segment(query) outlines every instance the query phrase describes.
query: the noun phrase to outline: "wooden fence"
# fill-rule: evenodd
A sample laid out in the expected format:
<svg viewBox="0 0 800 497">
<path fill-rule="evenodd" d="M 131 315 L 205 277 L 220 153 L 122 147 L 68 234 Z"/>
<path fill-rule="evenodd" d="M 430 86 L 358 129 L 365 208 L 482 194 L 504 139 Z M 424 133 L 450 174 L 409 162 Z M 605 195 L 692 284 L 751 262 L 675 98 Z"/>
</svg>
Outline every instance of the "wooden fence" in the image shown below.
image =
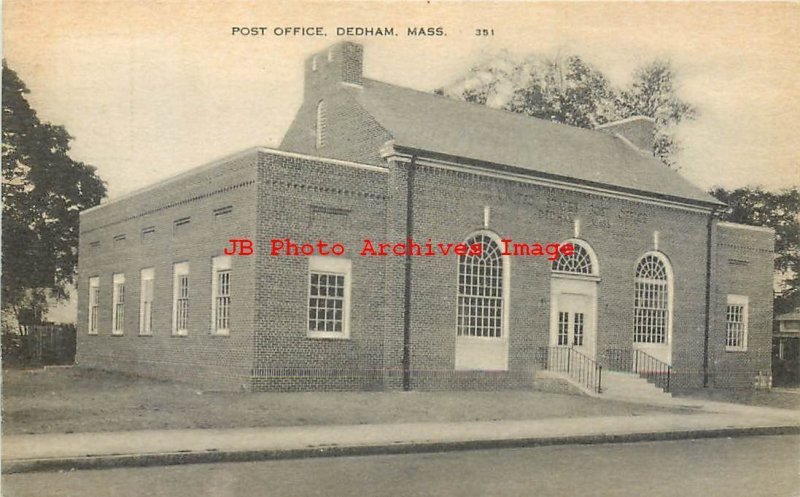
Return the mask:
<svg viewBox="0 0 800 497">
<path fill-rule="evenodd" d="M 76 348 L 76 330 L 74 325 L 40 324 L 42 325 L 21 325 L 19 334 L 3 334 L 3 361 L 6 366 L 68 365 L 74 363 Z"/>
</svg>

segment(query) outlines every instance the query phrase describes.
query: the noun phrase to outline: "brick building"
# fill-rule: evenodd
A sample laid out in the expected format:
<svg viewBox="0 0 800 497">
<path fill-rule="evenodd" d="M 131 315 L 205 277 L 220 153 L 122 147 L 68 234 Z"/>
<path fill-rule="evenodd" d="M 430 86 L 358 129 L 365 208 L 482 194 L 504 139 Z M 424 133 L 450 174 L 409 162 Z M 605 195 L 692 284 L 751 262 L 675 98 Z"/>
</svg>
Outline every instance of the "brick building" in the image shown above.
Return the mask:
<svg viewBox="0 0 800 497">
<path fill-rule="evenodd" d="M 715 220 L 720 203 L 651 157 L 652 121 L 638 117 L 592 130 L 579 129 L 389 85 L 362 76 L 362 46 L 343 42 L 306 60 L 304 101 L 279 149 L 253 148 L 81 213 L 78 364 L 193 382 L 208 388 L 259 390 L 501 388 L 530 387 L 550 355 L 568 349 L 578 357 L 611 368 L 631 368 L 631 357 L 646 357 L 670 367 L 674 389 L 750 386 L 756 373 L 769 370 L 772 309 L 773 232 Z M 481 245 L 481 255 L 359 256 L 365 238 L 378 242 L 467 243 Z M 271 256 L 271 241 L 276 240 L 340 242 L 347 248 L 343 256 Z M 546 257 L 505 255 L 505 241 L 572 243 L 575 254 L 551 261 Z M 230 239 L 252 239 L 256 253 L 249 256 L 224 255 Z"/>
</svg>

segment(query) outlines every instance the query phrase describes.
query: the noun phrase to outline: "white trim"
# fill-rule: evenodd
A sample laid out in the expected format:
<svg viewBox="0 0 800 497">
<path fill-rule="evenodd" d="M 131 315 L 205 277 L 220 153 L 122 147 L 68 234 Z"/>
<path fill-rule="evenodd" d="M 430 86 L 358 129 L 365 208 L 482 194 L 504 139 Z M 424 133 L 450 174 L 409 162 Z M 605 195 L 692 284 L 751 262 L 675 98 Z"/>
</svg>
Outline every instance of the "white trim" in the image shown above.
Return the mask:
<svg viewBox="0 0 800 497">
<path fill-rule="evenodd" d="M 87 334 L 92 335 L 98 335 L 99 327 L 99 319 L 100 315 L 99 298 L 100 279 L 98 276 L 88 277 L 88 286 L 89 294 L 88 301 L 87 330 Z M 96 313 L 94 323 L 92 321 L 92 313 L 93 307 L 96 307 Z M 98 293 L 96 296 L 93 290 L 98 289 Z"/>
<path fill-rule="evenodd" d="M 634 316 L 633 327 L 630 331 L 633 348 L 640 350 L 668 364 L 672 364 L 673 320 L 674 298 L 675 292 L 673 268 L 670 260 L 663 252 L 654 250 L 646 252 L 636 259 L 633 266 L 634 282 L 634 290 L 633 301 L 635 302 L 636 294 L 635 284 L 637 279 L 647 281 L 645 278 L 638 278 L 636 271 L 638 266 L 642 259 L 651 255 L 659 259 L 664 265 L 667 277 L 667 327 L 665 341 L 664 343 L 654 343 L 636 342 L 633 340 L 635 331 L 635 314 Z M 635 308 L 633 305 L 630 310 L 635 313 Z"/>
<path fill-rule="evenodd" d="M 335 159 L 299 153 L 285 151 L 263 146 L 255 146 L 213 160 L 207 163 L 192 168 L 158 182 L 132 191 L 93 207 L 80 211 L 81 215 L 97 210 L 105 206 L 113 204 L 162 187 L 185 178 L 208 171 L 226 163 L 231 162 L 251 154 L 263 153 L 285 157 L 296 158 L 361 169 L 389 174 L 387 168 L 368 164 Z"/>
<path fill-rule="evenodd" d="M 460 172 L 515 181 L 523 183 L 585 193 L 589 193 L 610 198 L 627 200 L 652 205 L 669 207 L 693 212 L 706 214 L 712 211 L 712 207 L 701 207 L 681 202 L 662 199 L 656 199 L 642 195 L 603 188 L 577 184 L 558 180 L 532 177 L 540 172 L 531 170 L 531 175 L 526 175 L 504 171 L 490 170 L 484 167 L 476 166 L 469 166 L 439 159 L 417 158 L 415 163 L 422 165 Z M 410 155 L 395 152 L 389 147 L 393 147 L 392 141 L 385 143 L 382 152 L 383 159 L 401 162 L 410 162 Z"/>
<path fill-rule="evenodd" d="M 567 244 L 579 245 L 585 249 L 589 255 L 592 266 L 592 273 L 588 274 L 562 271 L 556 270 L 552 270 L 552 263 L 551 266 L 551 276 L 560 278 L 569 277 L 580 279 L 593 279 L 599 282 L 600 276 L 599 259 L 591 245 L 586 240 L 576 237 L 562 241 L 559 245 L 560 246 Z"/>
<path fill-rule="evenodd" d="M 308 258 L 308 268 L 306 282 L 306 299 L 303 307 L 306 317 L 306 334 L 308 338 L 321 339 L 350 339 L 350 331 L 351 292 L 352 268 L 352 260 L 338 257 L 322 256 L 312 256 Z M 312 272 L 321 272 L 332 273 L 344 276 L 344 294 L 342 300 L 342 332 L 330 331 L 319 331 L 310 329 L 309 303 L 311 296 L 311 278 Z"/>
<path fill-rule="evenodd" d="M 232 256 L 223 255 L 212 257 L 211 286 L 211 295 L 212 299 L 211 308 L 211 320 L 210 327 L 212 335 L 219 335 L 226 336 L 230 335 L 232 310 L 232 292 L 230 287 L 234 276 L 230 274 L 229 287 L 229 297 L 231 297 L 231 301 L 228 305 L 228 310 L 229 316 L 228 323 L 228 327 L 224 328 L 216 328 L 217 314 L 217 300 L 219 288 L 218 273 L 222 271 L 231 271 Z"/>
<path fill-rule="evenodd" d="M 140 288 L 139 311 L 139 336 L 150 336 L 153 334 L 152 323 L 152 316 L 154 301 L 154 279 L 155 275 L 153 267 L 140 269 Z M 150 282 L 151 295 L 150 296 L 150 309 L 149 320 L 145 312 L 146 296 L 147 290 L 146 286 L 147 282 Z M 145 324 L 149 322 L 149 329 L 146 329 Z"/>
<path fill-rule="evenodd" d="M 114 273 L 112 277 L 112 318 L 111 335 L 124 335 L 125 313 L 125 295 L 126 291 L 125 286 L 125 273 Z M 119 298 L 118 285 L 122 285 L 123 293 L 122 298 L 122 322 L 117 324 L 117 306 L 119 303 Z"/>
<path fill-rule="evenodd" d="M 172 318 L 172 324 L 171 328 L 173 336 L 184 336 L 188 335 L 188 322 L 191 315 L 191 284 L 190 265 L 188 261 L 178 262 L 173 264 L 173 275 Z M 187 328 L 177 329 L 177 318 L 179 295 L 180 290 L 179 285 L 179 276 L 188 276 L 189 304 L 189 313 L 187 316 Z"/>
<path fill-rule="evenodd" d="M 772 234 L 776 233 L 774 229 L 770 227 L 756 226 L 749 225 L 724 221 L 717 221 L 717 226 L 739 229 L 756 231 L 767 232 Z"/>
<path fill-rule="evenodd" d="M 748 349 L 749 327 L 749 297 L 744 295 L 728 294 L 726 301 L 725 330 L 725 348 L 726 352 L 746 352 Z M 727 345 L 728 333 L 727 327 L 728 323 L 727 316 L 727 307 L 732 305 L 741 306 L 742 308 L 742 320 L 743 330 L 742 343 L 738 346 L 731 346 Z"/>
<path fill-rule="evenodd" d="M 550 285 L 550 329 L 549 346 L 554 347 L 573 347 L 572 340 L 574 330 L 571 325 L 568 334 L 568 345 L 558 345 L 558 312 L 567 312 L 573 315 L 569 317 L 569 323 L 573 324 L 575 311 L 573 306 L 576 301 L 575 297 L 583 298 L 589 301 L 588 309 L 584 312 L 585 316 L 583 332 L 584 340 L 583 345 L 575 346 L 583 353 L 592 359 L 596 359 L 598 335 L 597 331 L 598 315 L 598 287 L 599 277 L 564 277 L 560 274 L 551 272 Z"/>
<path fill-rule="evenodd" d="M 460 257 L 456 259 L 455 283 L 456 301 L 454 318 L 455 350 L 455 370 L 475 370 L 508 371 L 508 356 L 510 321 L 511 256 L 503 255 L 501 250 L 500 255 L 503 272 L 502 289 L 501 337 L 458 336 L 458 304 L 460 269 Z M 502 237 L 493 231 L 486 229 L 481 229 L 471 233 L 464 238 L 465 242 L 478 235 L 485 235 L 491 238 L 497 244 L 498 249 L 502 249 Z"/>
</svg>

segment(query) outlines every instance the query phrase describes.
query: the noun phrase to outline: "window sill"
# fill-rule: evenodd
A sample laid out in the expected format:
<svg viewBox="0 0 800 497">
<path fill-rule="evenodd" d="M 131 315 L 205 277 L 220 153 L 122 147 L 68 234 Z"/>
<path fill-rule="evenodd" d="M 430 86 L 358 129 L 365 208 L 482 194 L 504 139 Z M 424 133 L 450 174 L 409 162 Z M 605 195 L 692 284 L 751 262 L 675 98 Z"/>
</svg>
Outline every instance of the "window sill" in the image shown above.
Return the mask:
<svg viewBox="0 0 800 497">
<path fill-rule="evenodd" d="M 230 336 L 230 330 L 215 330 L 217 331 L 212 331 L 210 334 L 211 336 L 226 337 Z"/>
<path fill-rule="evenodd" d="M 749 351 L 746 349 L 748 348 L 727 348 L 726 346 L 725 352 L 730 353 L 741 353 Z"/>
<path fill-rule="evenodd" d="M 124 336 L 124 332 L 112 332 L 110 336 L 115 337 L 120 337 Z"/>
<path fill-rule="evenodd" d="M 143 337 L 152 337 L 153 335 L 153 333 L 151 332 L 140 332 L 138 335 L 138 336 Z"/>
<path fill-rule="evenodd" d="M 87 332 L 87 335 L 90 336 L 99 336 L 99 333 L 96 331 L 92 332 Z"/>
<path fill-rule="evenodd" d="M 350 339 L 349 335 L 345 335 L 344 333 L 336 332 L 307 332 L 306 338 L 310 339 L 329 340 L 348 340 Z"/>
<path fill-rule="evenodd" d="M 463 335 L 456 335 L 456 340 L 467 341 L 482 342 L 491 341 L 495 341 L 499 342 L 506 341 L 506 335 L 498 337 L 477 336 Z"/>
<path fill-rule="evenodd" d="M 184 331 L 180 331 L 176 332 L 174 330 L 171 334 L 172 337 L 178 337 L 176 338 L 184 337 L 188 336 L 188 330 Z"/>
</svg>

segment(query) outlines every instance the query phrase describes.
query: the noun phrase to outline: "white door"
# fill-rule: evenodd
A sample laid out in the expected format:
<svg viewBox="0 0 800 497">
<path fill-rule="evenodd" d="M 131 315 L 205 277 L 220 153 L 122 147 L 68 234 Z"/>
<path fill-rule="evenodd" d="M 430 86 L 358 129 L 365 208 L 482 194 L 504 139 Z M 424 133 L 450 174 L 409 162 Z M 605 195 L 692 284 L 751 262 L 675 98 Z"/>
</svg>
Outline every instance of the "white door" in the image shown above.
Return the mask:
<svg viewBox="0 0 800 497">
<path fill-rule="evenodd" d="M 595 360 L 596 340 L 596 283 L 589 281 L 580 281 L 572 280 L 565 282 L 569 288 L 558 288 L 559 282 L 553 280 L 554 285 L 551 304 L 551 338 L 550 343 L 552 347 L 572 347 L 590 358 Z"/>
<path fill-rule="evenodd" d="M 556 346 L 572 346 L 587 354 L 591 348 L 590 345 L 593 340 L 593 325 L 591 299 L 588 295 L 560 294 L 558 299 L 556 313 Z"/>
</svg>

